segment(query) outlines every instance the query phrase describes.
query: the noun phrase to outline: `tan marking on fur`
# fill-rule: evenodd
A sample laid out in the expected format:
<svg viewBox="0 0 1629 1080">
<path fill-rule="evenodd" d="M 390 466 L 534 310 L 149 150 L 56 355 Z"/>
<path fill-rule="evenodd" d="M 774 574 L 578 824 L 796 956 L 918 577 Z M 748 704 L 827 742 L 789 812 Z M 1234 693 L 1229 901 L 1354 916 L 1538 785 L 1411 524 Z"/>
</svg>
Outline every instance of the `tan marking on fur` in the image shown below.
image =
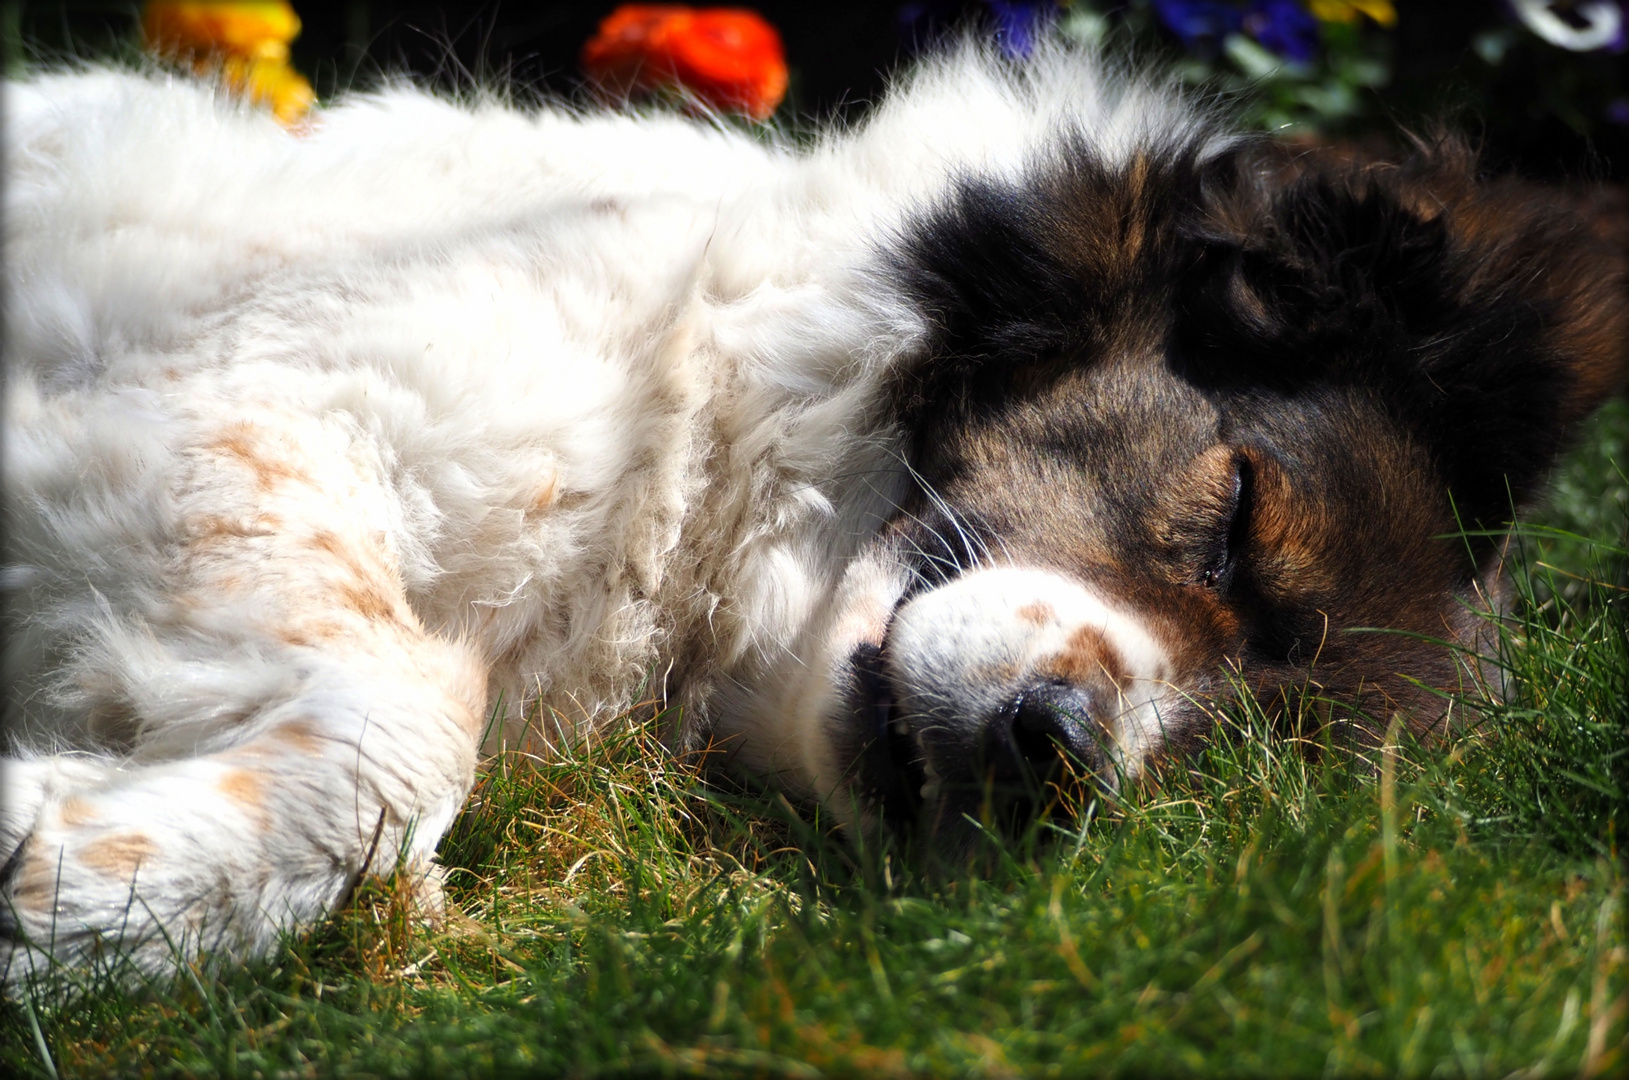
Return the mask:
<svg viewBox="0 0 1629 1080">
<path fill-rule="evenodd" d="M 331 556 L 340 563 L 349 575 L 358 580 L 371 580 L 382 576 L 381 562 L 376 552 L 353 546 L 338 534 L 322 529 L 313 535 L 310 542 L 311 546 Z M 373 564 L 365 565 L 365 561 Z"/>
<path fill-rule="evenodd" d="M 69 797 L 59 807 L 60 820 L 64 826 L 73 827 L 84 825 L 95 820 L 101 815 L 93 804 L 80 797 Z"/>
<path fill-rule="evenodd" d="M 529 513 L 539 513 L 549 509 L 557 503 L 559 498 L 558 483 L 558 473 L 550 475 L 533 496 L 528 509 Z"/>
<path fill-rule="evenodd" d="M 275 632 L 278 638 L 286 644 L 301 647 L 314 647 L 339 641 L 349 636 L 352 631 L 337 620 L 313 618 L 277 628 Z"/>
<path fill-rule="evenodd" d="M 215 788 L 246 811 L 258 816 L 264 814 L 265 804 L 265 795 L 263 777 L 249 770 L 238 769 L 225 773 L 216 783 Z"/>
<path fill-rule="evenodd" d="M 249 422 L 239 422 L 226 428 L 218 438 L 206 446 L 207 450 L 239 461 L 253 473 L 261 490 L 269 490 L 281 482 L 308 479 L 306 475 L 286 462 L 261 454 L 253 434 L 259 429 Z"/>
<path fill-rule="evenodd" d="M 49 856 L 37 849 L 38 845 L 30 843 L 30 850 L 23 857 L 21 869 L 14 883 L 11 901 L 22 908 L 42 909 L 48 907 L 56 895 L 58 876 L 57 849 L 53 847 Z"/>
<path fill-rule="evenodd" d="M 1042 663 L 1038 669 L 1041 674 L 1081 687 L 1098 684 L 1105 678 L 1118 690 L 1129 675 L 1120 654 L 1108 645 L 1100 631 L 1090 625 L 1077 628 L 1068 638 L 1062 650 Z"/>
<path fill-rule="evenodd" d="M 1255 577 L 1270 596 L 1280 599 L 1318 595 L 1334 590 L 1334 583 L 1322 564 L 1320 556 L 1322 545 L 1304 523 L 1282 514 L 1258 514 L 1255 522 L 1260 554 L 1256 556 Z"/>
<path fill-rule="evenodd" d="M 330 531 L 323 530 L 314 534 L 309 542 L 312 547 L 329 555 L 340 564 L 349 579 L 336 587 L 337 600 L 344 607 L 359 614 L 370 622 L 394 621 L 412 630 L 419 630 L 416 618 L 399 600 L 399 583 L 393 568 L 389 567 L 379 551 L 350 544 L 342 537 Z M 379 537 L 379 546 L 383 548 L 383 537 Z"/>
<path fill-rule="evenodd" d="M 188 520 L 186 527 L 189 546 L 197 547 L 219 542 L 273 535 L 280 522 L 274 515 L 258 514 L 251 519 L 225 517 L 213 515 L 199 515 Z"/>
<path fill-rule="evenodd" d="M 1129 265 L 1139 259 L 1146 240 L 1147 190 L 1149 186 L 1152 172 L 1149 155 L 1140 151 L 1134 155 L 1126 180 L 1132 204 L 1126 210 L 1122 218 L 1120 241 L 1122 265 Z"/>
<path fill-rule="evenodd" d="M 392 599 L 379 589 L 369 584 L 347 584 L 339 587 L 337 592 L 343 605 L 371 621 L 395 620 L 397 616 L 396 608 Z"/>
<path fill-rule="evenodd" d="M 352 553 L 350 548 L 338 534 L 328 530 L 320 530 L 313 534 L 310 540 L 310 545 L 319 550 L 324 551 L 348 563 L 352 560 Z"/>
<path fill-rule="evenodd" d="M 1054 608 L 1044 601 L 1035 601 L 1017 608 L 1015 612 L 1016 617 L 1022 621 L 1035 626 L 1044 626 L 1056 620 L 1056 613 Z"/>
<path fill-rule="evenodd" d="M 153 841 L 142 833 L 132 831 L 104 837 L 90 843 L 79 854 L 79 861 L 92 869 L 111 877 L 126 878 L 134 875 L 142 863 L 156 854 L 159 849 Z"/>
<path fill-rule="evenodd" d="M 314 639 L 304 631 L 291 628 L 284 627 L 276 629 L 276 637 L 285 644 L 296 647 L 313 647 L 315 643 Z"/>
<path fill-rule="evenodd" d="M 315 725 L 309 720 L 297 719 L 283 723 L 272 729 L 268 736 L 272 740 L 289 745 L 302 752 L 313 754 L 320 752 L 324 746 L 324 740 Z"/>
<path fill-rule="evenodd" d="M 1321 554 L 1328 545 L 1321 516 L 1308 508 L 1297 512 L 1291 504 L 1292 493 L 1288 478 L 1275 468 L 1257 470 L 1256 509 L 1252 519 L 1253 548 L 1256 552 L 1255 577 L 1270 596 L 1277 598 L 1314 595 L 1333 590 L 1334 585 Z"/>
<path fill-rule="evenodd" d="M 1157 497 L 1150 525 L 1165 548 L 1167 559 L 1151 569 L 1163 570 L 1173 584 L 1197 584 L 1221 529 L 1226 525 L 1233 500 L 1235 471 L 1235 450 L 1227 444 L 1217 444 L 1198 454 Z"/>
</svg>

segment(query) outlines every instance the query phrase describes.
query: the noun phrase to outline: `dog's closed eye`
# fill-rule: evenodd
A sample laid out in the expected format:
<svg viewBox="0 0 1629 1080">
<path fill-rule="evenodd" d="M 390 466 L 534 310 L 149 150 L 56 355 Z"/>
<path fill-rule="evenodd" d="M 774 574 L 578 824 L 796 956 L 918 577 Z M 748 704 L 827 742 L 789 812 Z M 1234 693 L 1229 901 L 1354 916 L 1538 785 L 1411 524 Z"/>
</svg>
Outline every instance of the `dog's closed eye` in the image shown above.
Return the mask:
<svg viewBox="0 0 1629 1080">
<path fill-rule="evenodd" d="M 1217 445 L 1198 456 L 1181 482 L 1166 495 L 1162 511 L 1165 517 L 1164 538 L 1175 561 L 1175 578 L 1182 583 L 1210 589 L 1226 589 L 1249 543 L 1255 488 L 1252 463 L 1246 454 L 1227 445 Z"/>
<path fill-rule="evenodd" d="M 1208 559 L 1197 581 L 1206 588 L 1223 588 L 1229 582 L 1248 545 L 1254 491 L 1252 466 L 1248 457 L 1242 453 L 1234 453 L 1231 459 L 1231 474 L 1230 493 L 1208 552 Z"/>
</svg>

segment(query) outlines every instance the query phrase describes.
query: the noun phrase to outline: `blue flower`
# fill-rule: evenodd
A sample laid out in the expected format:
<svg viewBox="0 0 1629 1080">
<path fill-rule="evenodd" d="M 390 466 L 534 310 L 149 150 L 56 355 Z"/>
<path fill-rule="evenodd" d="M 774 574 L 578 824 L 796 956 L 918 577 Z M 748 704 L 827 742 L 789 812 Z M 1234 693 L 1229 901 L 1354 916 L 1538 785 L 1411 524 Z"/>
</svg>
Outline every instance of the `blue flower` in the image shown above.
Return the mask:
<svg viewBox="0 0 1629 1080">
<path fill-rule="evenodd" d="M 1318 20 L 1297 0 L 1257 0 L 1243 20 L 1244 29 L 1268 50 L 1288 60 L 1301 63 L 1309 63 L 1315 58 L 1320 42 L 1320 28 Z"/>
<path fill-rule="evenodd" d="M 978 13 L 979 25 L 989 31 L 1005 56 L 1014 59 L 1027 58 L 1058 13 L 1058 0 L 984 0 L 972 10 Z M 900 35 L 911 51 L 915 52 L 942 39 L 969 15 L 968 5 L 954 0 L 915 0 L 898 7 L 897 18 Z"/>
<path fill-rule="evenodd" d="M 1051 0 L 986 0 L 994 26 L 996 39 L 1005 56 L 1016 59 L 1030 56 L 1037 39 L 1056 15 L 1057 5 Z"/>
<path fill-rule="evenodd" d="M 1241 30 L 1245 14 L 1239 6 L 1219 0 L 1153 0 L 1153 7 L 1160 21 L 1191 51 L 1210 51 L 1215 49 L 1225 37 Z"/>
<path fill-rule="evenodd" d="M 1309 62 L 1316 56 L 1321 36 L 1319 22 L 1299 0 L 1255 0 L 1247 5 L 1223 0 L 1153 0 L 1153 7 L 1160 20 L 1190 51 L 1212 54 L 1229 34 L 1246 32 L 1271 52 L 1294 62 Z"/>
</svg>

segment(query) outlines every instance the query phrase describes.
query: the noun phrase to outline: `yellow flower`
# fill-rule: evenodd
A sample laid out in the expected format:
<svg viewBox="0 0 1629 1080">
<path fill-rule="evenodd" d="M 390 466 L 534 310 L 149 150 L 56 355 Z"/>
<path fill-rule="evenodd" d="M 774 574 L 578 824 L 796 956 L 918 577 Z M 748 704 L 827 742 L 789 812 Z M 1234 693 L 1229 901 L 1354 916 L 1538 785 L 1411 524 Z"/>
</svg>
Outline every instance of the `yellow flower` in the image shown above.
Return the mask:
<svg viewBox="0 0 1629 1080">
<path fill-rule="evenodd" d="M 221 61 L 220 70 L 224 82 L 235 91 L 247 97 L 252 103 L 269 108 L 276 119 L 286 126 L 292 126 L 300 121 L 315 102 L 315 93 L 309 82 L 288 64 L 276 61 L 227 56 Z"/>
<path fill-rule="evenodd" d="M 1349 23 L 1357 21 L 1360 15 L 1366 16 L 1382 26 L 1389 27 L 1395 25 L 1398 16 L 1392 0 L 1309 0 L 1308 9 L 1319 21 Z"/>
<path fill-rule="evenodd" d="M 287 0 L 223 3 L 192 0 L 149 0 L 143 12 L 142 29 L 146 48 L 162 57 L 190 62 L 200 74 L 218 74 L 223 83 L 252 102 L 269 108 L 280 122 L 290 126 L 301 119 L 316 100 L 310 84 L 289 65 L 289 43 L 299 34 L 302 24 Z"/>
</svg>

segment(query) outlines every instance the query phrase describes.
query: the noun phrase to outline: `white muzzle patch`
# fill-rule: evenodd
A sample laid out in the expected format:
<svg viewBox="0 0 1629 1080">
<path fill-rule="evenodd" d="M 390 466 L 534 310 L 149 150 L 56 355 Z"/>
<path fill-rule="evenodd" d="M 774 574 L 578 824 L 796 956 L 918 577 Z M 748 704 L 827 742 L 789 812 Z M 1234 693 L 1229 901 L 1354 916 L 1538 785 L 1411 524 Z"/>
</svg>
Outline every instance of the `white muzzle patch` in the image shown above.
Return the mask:
<svg viewBox="0 0 1629 1080">
<path fill-rule="evenodd" d="M 1142 762 L 1162 743 L 1159 704 L 1172 693 L 1170 654 L 1142 620 L 1116 607 L 1080 583 L 1051 571 L 1016 568 L 973 569 L 950 583 L 913 598 L 897 612 L 888 636 L 887 668 L 901 710 L 925 746 L 932 785 L 934 730 L 953 735 L 984 726 L 1032 687 L 1064 684 L 1086 693 L 1112 767 L 1104 782 L 1135 776 Z"/>
</svg>

